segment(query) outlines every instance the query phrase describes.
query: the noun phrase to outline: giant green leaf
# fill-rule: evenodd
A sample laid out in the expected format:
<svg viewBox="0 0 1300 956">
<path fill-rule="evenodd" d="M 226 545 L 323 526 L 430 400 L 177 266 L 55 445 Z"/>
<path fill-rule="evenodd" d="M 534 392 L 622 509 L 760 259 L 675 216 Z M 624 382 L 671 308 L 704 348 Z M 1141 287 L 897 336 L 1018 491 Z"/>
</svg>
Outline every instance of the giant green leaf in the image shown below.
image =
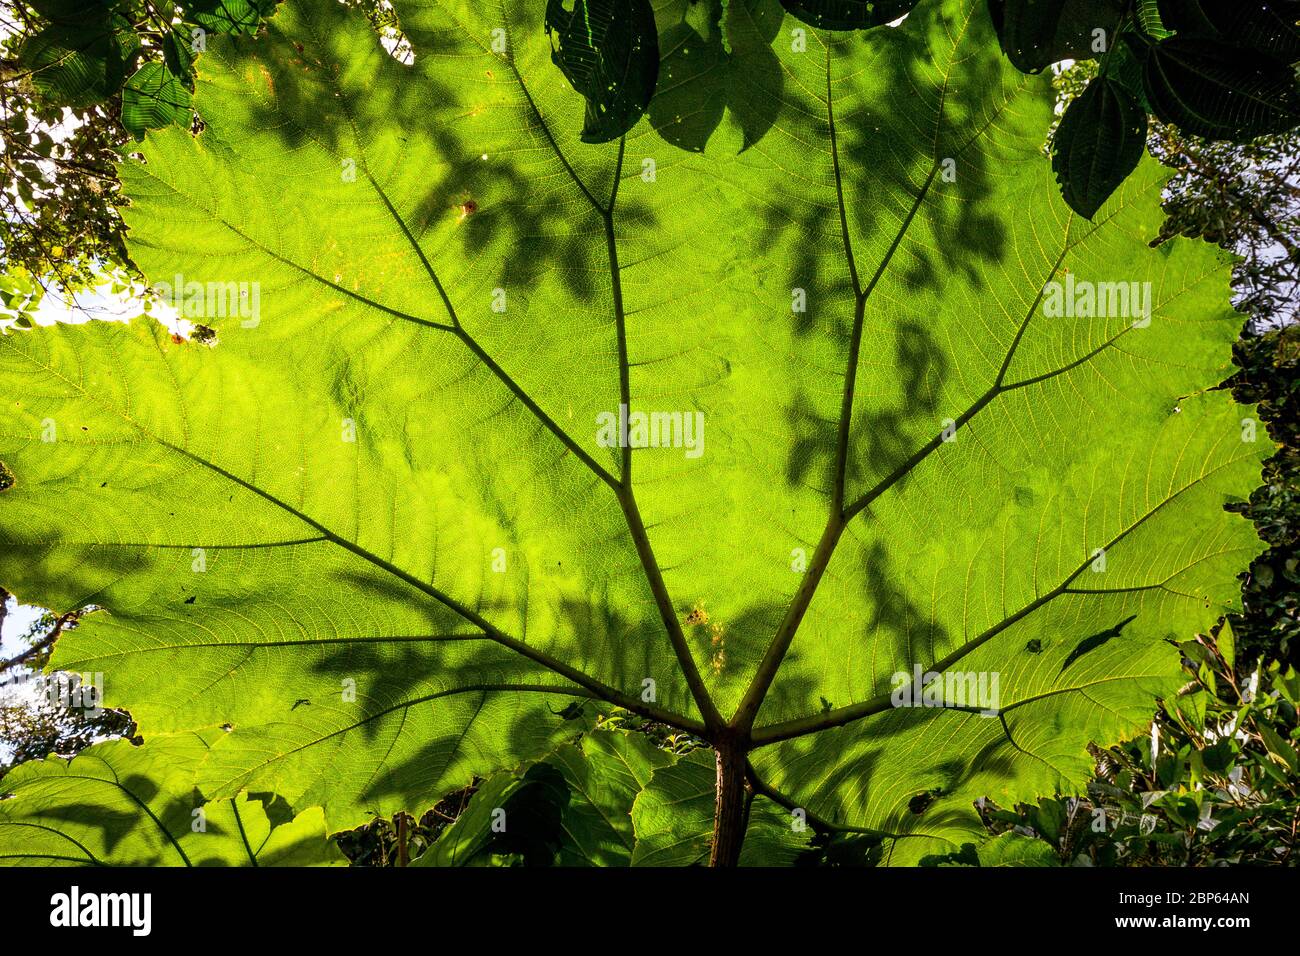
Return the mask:
<svg viewBox="0 0 1300 956">
<path fill-rule="evenodd" d="M 188 317 L 216 329 L 217 341 L 179 343 L 144 324 L 59 327 L 0 338 L 0 455 L 17 480 L 0 496 L 0 582 L 26 601 L 102 608 L 58 640 L 55 667 L 103 674 L 107 705 L 129 708 L 144 735 L 228 725 L 197 774 L 208 797 L 279 792 L 295 809 L 323 805 L 331 829 L 419 809 L 475 778 L 549 752 L 568 732 L 559 713 L 590 695 L 752 753 L 757 779 L 809 818 L 888 837 L 893 863 L 952 852 L 983 831 L 971 805 L 980 795 L 1004 805 L 1081 787 L 1091 769 L 1087 745 L 1143 733 L 1155 699 L 1180 685 L 1177 651 L 1165 640 L 1205 629 L 1234 600 L 1236 574 L 1259 548 L 1251 526 L 1221 504 L 1246 495 L 1268 442 L 1242 441 L 1250 415 L 1214 389 L 1228 374 L 1239 318 L 1228 305 L 1228 261 L 1215 248 L 1183 241 L 1147 248 L 1157 231 L 1162 175 L 1144 163 L 1100 209 L 1093 223 L 1075 217 L 1058 197 L 1041 141 L 1052 114 L 1052 88 L 1003 63 L 982 4 L 973 0 L 921 4 L 899 28 L 844 34 L 806 30 L 806 47 L 791 42 L 788 17 L 771 42 L 783 79 L 767 133 L 739 152 L 730 141 L 681 150 L 641 123 L 618 142 L 580 143 L 573 117 L 583 101 L 553 63 L 539 4 L 404 0 L 396 5 L 416 58 L 409 67 L 388 56 L 363 19 L 326 0 L 284 3 L 264 36 L 211 40 L 193 104 L 206 125 L 154 131 L 122 167 L 133 258 L 155 283 L 230 283 L 210 304 L 183 295 Z M 939 707 L 893 708 L 894 674 L 913 669 L 998 674 L 1000 695 L 987 716 L 944 697 Z M 638 412 L 681 427 L 656 446 L 620 447 L 601 424 Z M 1120 308 L 1118 286 L 1100 286 L 1107 309 L 1078 299 L 1097 283 L 1151 283 L 1148 309 Z M 753 3 L 755 17 L 780 13 L 776 1 Z"/>
<path fill-rule="evenodd" d="M 292 820 L 272 821 L 263 802 L 242 793 L 229 800 L 205 802 L 194 787 L 194 770 L 209 746 L 198 734 L 155 737 L 142 747 L 123 740 L 95 744 L 69 761 L 55 756 L 21 765 L 0 780 L 0 865 L 225 866 L 291 866 L 338 865 L 347 862 L 336 845 L 327 839 L 320 809 L 307 809 Z"/>
</svg>

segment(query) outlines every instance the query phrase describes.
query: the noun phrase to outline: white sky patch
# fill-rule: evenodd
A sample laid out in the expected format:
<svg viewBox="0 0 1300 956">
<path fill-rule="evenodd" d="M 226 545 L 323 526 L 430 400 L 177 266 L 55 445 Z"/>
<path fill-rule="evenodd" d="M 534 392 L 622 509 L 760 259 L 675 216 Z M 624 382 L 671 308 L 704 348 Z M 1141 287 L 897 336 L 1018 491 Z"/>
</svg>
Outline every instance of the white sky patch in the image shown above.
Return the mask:
<svg viewBox="0 0 1300 956">
<path fill-rule="evenodd" d="M 31 645 L 19 639 L 43 613 L 45 609 L 18 604 L 12 597 L 7 603 L 5 617 L 0 632 L 0 660 L 7 660 L 27 650 Z M 41 689 L 38 681 L 18 678 L 31 673 L 27 668 L 15 667 L 0 675 L 0 706 L 33 708 L 41 705 Z M 14 751 L 14 745 L 0 738 L 0 761 L 8 762 Z"/>
<path fill-rule="evenodd" d="M 0 659 L 6 660 L 26 650 L 28 646 L 25 642 L 20 641 L 20 637 L 28 631 L 33 623 L 45 613 L 44 609 L 20 604 L 14 599 L 9 600 L 3 625 L 0 629 Z"/>
<path fill-rule="evenodd" d="M 145 312 L 144 287 L 138 283 L 122 286 L 108 279 L 93 289 L 71 294 L 49 287 L 32 317 L 36 324 L 46 326 L 58 323 L 81 324 L 92 320 L 125 322 L 152 318 L 162 323 L 171 332 L 188 337 L 193 328 L 193 323 L 178 316 L 172 304 L 154 299 L 149 312 Z"/>
</svg>

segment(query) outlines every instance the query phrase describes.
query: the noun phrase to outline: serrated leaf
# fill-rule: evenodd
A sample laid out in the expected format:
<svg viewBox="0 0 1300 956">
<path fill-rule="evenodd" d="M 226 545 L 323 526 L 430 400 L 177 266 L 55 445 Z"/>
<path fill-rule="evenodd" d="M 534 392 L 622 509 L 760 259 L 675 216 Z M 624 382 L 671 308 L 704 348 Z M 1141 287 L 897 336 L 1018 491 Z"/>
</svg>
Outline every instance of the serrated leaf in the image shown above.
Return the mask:
<svg viewBox="0 0 1300 956">
<path fill-rule="evenodd" d="M 210 745 L 200 734 L 155 737 L 142 747 L 123 740 L 94 744 L 69 761 L 55 756 L 17 766 L 0 781 L 0 865 L 86 866 L 306 866 L 346 864 L 346 859 L 326 833 L 320 809 L 307 809 L 293 819 L 273 825 L 262 802 L 240 793 L 234 799 L 205 802 L 194 788 L 194 771 Z"/>
<path fill-rule="evenodd" d="M 168 72 L 173 76 L 192 94 L 194 88 L 194 63 L 197 55 L 193 48 L 193 39 L 183 27 L 173 27 L 163 38 L 162 45 L 164 64 Z"/>
<path fill-rule="evenodd" d="M 520 849 L 546 844 L 545 851 L 536 855 L 548 865 L 577 866 L 629 866 L 635 840 L 631 815 L 634 801 L 657 769 L 674 763 L 675 757 L 655 747 L 644 735 L 621 732 L 595 731 L 585 735 L 578 744 L 566 744 L 523 773 L 495 774 L 474 794 L 464 812 L 414 865 L 426 866 L 487 865 L 506 855 L 527 862 Z"/>
<path fill-rule="evenodd" d="M 1155 39 L 1162 39 L 1172 34 L 1172 31 L 1166 28 L 1160 15 L 1160 4 L 1165 0 L 1137 0 L 1134 11 L 1138 26 L 1143 33 Z"/>
<path fill-rule="evenodd" d="M 195 23 L 207 30 L 220 34 L 231 34 L 235 35 L 255 33 L 263 19 L 270 16 L 276 8 L 278 0 L 181 0 L 180 4 L 185 22 Z"/>
<path fill-rule="evenodd" d="M 1136 167 L 1145 150 L 1147 115 L 1140 103 L 1121 86 L 1104 75 L 1091 80 L 1082 94 L 1070 102 L 1054 135 L 1052 149 L 1053 167 L 1064 198 L 1074 211 L 1091 220 L 1104 203 Z"/>
<path fill-rule="evenodd" d="M 409 865 L 416 867 L 444 867 L 484 865 L 483 855 L 494 836 L 494 826 L 500 818 L 499 814 L 512 796 L 525 785 L 520 776 L 510 772 L 502 772 L 493 775 L 481 784 L 454 823 L 441 833 L 429 848 Z"/>
<path fill-rule="evenodd" d="M 584 736 L 579 745 L 565 745 L 548 759 L 563 775 L 572 793 L 563 818 L 563 827 L 568 839 L 561 848 L 558 861 L 563 865 L 625 866 L 631 863 L 635 839 L 631 811 L 636 797 L 649 783 L 655 770 L 673 763 L 673 758 L 641 735 L 613 732 L 595 732 Z"/>
<path fill-rule="evenodd" d="M 619 138 L 640 120 L 654 93 L 659 70 L 659 50 L 654 11 L 649 0 L 570 0 L 573 9 L 566 9 L 565 0 L 547 0 L 545 21 L 546 33 L 554 38 L 553 61 L 587 102 L 581 139 L 586 143 L 605 143 Z"/>
<path fill-rule="evenodd" d="M 73 107 L 90 105 L 112 96 L 122 85 L 128 65 L 138 42 L 127 21 L 119 16 L 104 15 L 74 23 L 53 23 L 25 41 L 18 51 L 19 61 L 31 74 L 31 82 L 42 95 L 55 103 Z"/>
</svg>

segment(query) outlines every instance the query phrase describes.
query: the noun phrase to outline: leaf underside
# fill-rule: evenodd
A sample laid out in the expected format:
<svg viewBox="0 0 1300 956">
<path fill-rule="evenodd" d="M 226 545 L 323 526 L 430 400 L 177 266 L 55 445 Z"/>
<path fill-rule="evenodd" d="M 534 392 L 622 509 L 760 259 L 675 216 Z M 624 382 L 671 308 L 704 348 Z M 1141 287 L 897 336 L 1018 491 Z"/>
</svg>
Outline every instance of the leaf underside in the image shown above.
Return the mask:
<svg viewBox="0 0 1300 956">
<path fill-rule="evenodd" d="M 145 737 L 228 725 L 195 774 L 207 799 L 274 791 L 297 810 L 322 805 L 331 831 L 429 804 L 476 777 L 547 754 L 571 733 L 557 712 L 589 695 L 641 707 L 688 728 L 740 708 L 780 633 L 792 638 L 757 715 L 753 763 L 763 782 L 822 820 L 889 836 L 889 862 L 953 852 L 981 829 L 970 802 L 981 795 L 1005 803 L 1082 786 L 1092 768 L 1086 745 L 1134 735 L 1148 725 L 1153 699 L 1179 686 L 1178 656 L 1165 639 L 1202 630 L 1235 601 L 1236 574 L 1260 547 L 1250 525 L 1221 506 L 1254 486 L 1267 442 L 1242 442 L 1244 410 L 1220 390 L 1240 319 L 1228 306 L 1228 261 L 1204 243 L 1145 244 L 1158 231 L 1161 172 L 1144 161 L 1088 223 L 1061 202 L 1041 142 L 1053 109 L 1050 83 L 1004 64 L 981 2 L 924 3 L 898 29 L 808 35 L 806 51 L 791 50 L 788 17 L 771 49 L 782 65 L 778 107 L 761 139 L 727 119 L 700 149 L 678 149 L 643 122 L 618 143 L 582 145 L 572 120 L 578 97 L 552 61 L 538 3 L 396 2 L 414 65 L 389 58 L 366 23 L 337 4 L 290 0 L 260 38 L 215 39 L 201 62 L 194 105 L 206 129 L 154 131 L 122 167 L 133 258 L 154 282 L 256 283 L 258 315 L 194 315 L 220 335 L 211 349 L 144 324 L 61 327 L 0 338 L 1 456 L 16 478 L 0 509 L 0 583 L 26 600 L 58 608 L 103 606 L 57 642 L 54 667 L 105 674 L 106 705 L 128 707 Z M 998 675 L 1000 719 L 962 709 L 890 707 L 893 675 L 916 667 Z M 623 405 L 705 422 L 698 456 L 685 447 L 606 448 L 597 422 Z M 1086 307 L 1045 315 L 1045 285 L 1149 282 L 1150 322 Z M 731 2 L 736 30 L 780 14 L 776 1 Z M 795 630 L 788 610 L 816 574 L 821 579 Z M 505 27 L 508 53 L 494 53 L 491 31 Z"/>
</svg>

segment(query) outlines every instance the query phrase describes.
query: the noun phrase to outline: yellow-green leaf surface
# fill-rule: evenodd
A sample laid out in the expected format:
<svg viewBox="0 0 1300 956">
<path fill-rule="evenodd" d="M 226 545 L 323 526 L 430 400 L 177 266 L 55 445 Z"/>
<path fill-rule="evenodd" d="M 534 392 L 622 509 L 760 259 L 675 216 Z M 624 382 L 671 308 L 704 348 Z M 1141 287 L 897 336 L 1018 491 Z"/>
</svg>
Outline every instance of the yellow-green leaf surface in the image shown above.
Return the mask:
<svg viewBox="0 0 1300 956">
<path fill-rule="evenodd" d="M 545 754 L 568 732 L 558 710 L 592 695 L 700 734 L 731 718 L 752 736 L 757 776 L 810 817 L 890 836 L 894 863 L 955 850 L 979 829 L 974 798 L 1005 802 L 1081 786 L 1091 768 L 1086 745 L 1139 733 L 1180 674 L 1170 639 L 1207 627 L 1234 599 L 1236 574 L 1259 548 L 1251 525 L 1221 507 L 1255 485 L 1267 441 L 1242 441 L 1249 412 L 1220 390 L 1240 321 L 1228 305 L 1228 261 L 1208 245 L 1177 241 L 1147 248 L 1159 225 L 1160 171 L 1144 163 L 1088 223 L 1060 201 L 1041 139 L 1053 113 L 1050 82 L 1004 65 L 980 1 L 922 3 L 899 28 L 823 34 L 783 14 L 776 0 L 731 0 L 723 27 L 732 55 L 725 112 L 705 141 L 673 146 L 649 120 L 604 146 L 578 142 L 584 103 L 552 62 L 539 3 L 396 2 L 414 64 L 390 58 L 363 19 L 326 0 L 289 0 L 261 38 L 216 39 L 201 61 L 194 103 L 203 131 L 156 130 L 122 166 L 132 256 L 154 283 L 233 283 L 227 316 L 196 306 L 190 317 L 217 330 L 216 344 L 180 343 L 142 323 L 45 329 L 0 339 L 1 457 L 17 482 L 0 496 L 0 584 L 46 607 L 102 606 L 57 643 L 56 667 L 103 674 L 107 704 L 129 708 L 144 735 L 229 725 L 198 773 L 206 796 L 275 791 L 297 808 L 322 805 L 332 830 L 402 809 L 418 811 L 474 777 Z M 894 674 L 919 668 L 998 676 L 992 711 L 891 707 Z M 1047 284 L 1135 283 L 1149 291 L 1150 312 L 1045 309 Z M 598 425 L 622 406 L 701 427 L 662 447 L 610 448 Z"/>
<path fill-rule="evenodd" d="M 307 809 L 293 818 L 273 822 L 263 801 L 241 793 L 234 799 L 205 802 L 193 785 L 194 769 L 209 746 L 198 734 L 157 736 L 141 747 L 121 740 L 96 744 L 69 761 L 55 756 L 21 765 L 0 780 L 0 865 L 89 866 L 290 866 L 341 865 L 347 862 L 335 843 L 327 839 L 324 818 L 319 808 Z"/>
</svg>

